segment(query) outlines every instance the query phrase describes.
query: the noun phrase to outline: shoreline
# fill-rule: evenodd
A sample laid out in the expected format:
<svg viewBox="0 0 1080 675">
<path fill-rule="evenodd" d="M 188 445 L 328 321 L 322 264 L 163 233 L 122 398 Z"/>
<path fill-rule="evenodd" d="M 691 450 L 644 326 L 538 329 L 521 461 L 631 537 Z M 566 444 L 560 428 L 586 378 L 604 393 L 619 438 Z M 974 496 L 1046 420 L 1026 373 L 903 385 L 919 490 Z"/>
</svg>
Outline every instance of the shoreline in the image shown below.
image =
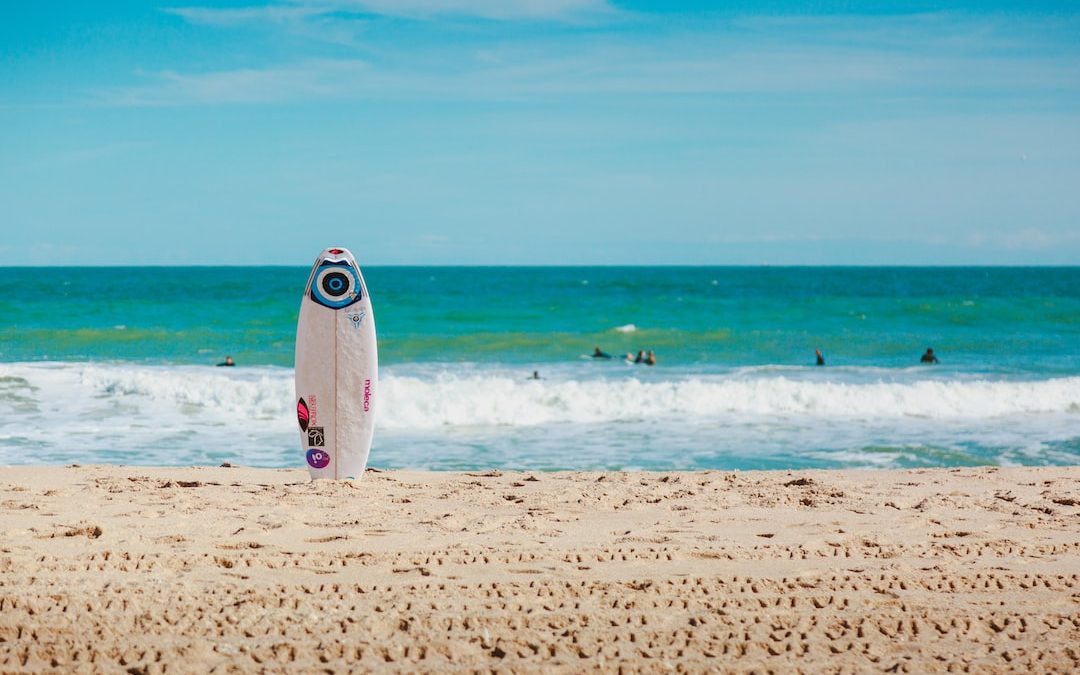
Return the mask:
<svg viewBox="0 0 1080 675">
<path fill-rule="evenodd" d="M 4 672 L 219 669 L 224 672 L 331 669 L 571 671 L 757 669 L 926 672 L 1026 670 L 1047 672 L 1080 670 L 1080 467 L 668 472 L 472 472 L 372 471 L 360 483 L 310 481 L 304 469 L 95 467 L 0 466 L 0 669 Z"/>
<path fill-rule="evenodd" d="M 419 361 L 382 367 L 378 393 L 378 429 L 371 460 L 377 464 L 441 471 L 502 464 L 511 469 L 638 470 L 769 470 L 789 468 L 902 468 L 975 465 L 1080 465 L 1077 413 L 1080 408 L 1080 365 L 1074 373 L 1014 371 L 993 362 L 981 368 L 911 366 L 903 369 L 834 365 L 830 367 L 769 365 L 728 368 L 719 362 L 646 368 L 578 360 L 572 363 L 539 365 L 541 380 L 528 379 L 535 367 L 494 361 L 448 364 Z M 302 467 L 305 448 L 298 448 L 294 372 L 288 368 L 151 365 L 132 363 L 52 362 L 48 364 L 0 364 L 0 408 L 11 412 L 0 420 L 0 464 L 98 462 L 182 466 L 218 464 L 225 460 L 258 467 Z"/>
</svg>

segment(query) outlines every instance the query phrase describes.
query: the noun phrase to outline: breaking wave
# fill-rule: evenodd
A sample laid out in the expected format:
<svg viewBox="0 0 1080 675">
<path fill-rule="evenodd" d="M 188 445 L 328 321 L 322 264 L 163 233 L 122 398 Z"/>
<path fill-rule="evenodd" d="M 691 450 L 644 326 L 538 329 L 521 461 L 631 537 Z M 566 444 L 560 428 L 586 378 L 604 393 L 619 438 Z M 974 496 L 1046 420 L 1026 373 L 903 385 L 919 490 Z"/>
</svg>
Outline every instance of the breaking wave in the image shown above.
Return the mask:
<svg viewBox="0 0 1080 675">
<path fill-rule="evenodd" d="M 699 376 L 653 381 L 632 377 L 614 378 L 525 380 L 498 373 L 399 375 L 384 372 L 380 385 L 379 428 L 408 429 L 456 426 L 530 426 L 557 423 L 598 423 L 652 419 L 708 419 L 738 415 L 820 418 L 892 418 L 975 419 L 1050 413 L 1080 413 L 1080 376 L 1026 381 L 925 379 L 905 382 L 849 382 L 810 380 L 784 375 L 754 376 Z M 92 415 L 102 423 L 111 414 L 168 420 L 174 418 L 221 423 L 256 420 L 292 423 L 293 389 L 292 370 L 283 368 L 235 369 L 82 364 L 4 364 L 0 366 L 0 412 L 15 412 L 81 418 Z"/>
</svg>

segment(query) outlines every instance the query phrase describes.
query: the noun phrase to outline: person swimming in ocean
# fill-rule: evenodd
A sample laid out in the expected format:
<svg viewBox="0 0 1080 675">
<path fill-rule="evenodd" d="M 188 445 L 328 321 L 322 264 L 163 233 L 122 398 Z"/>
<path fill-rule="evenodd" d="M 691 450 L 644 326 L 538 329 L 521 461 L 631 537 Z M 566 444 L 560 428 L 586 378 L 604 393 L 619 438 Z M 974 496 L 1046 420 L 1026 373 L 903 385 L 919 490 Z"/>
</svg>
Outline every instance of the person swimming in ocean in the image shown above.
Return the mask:
<svg viewBox="0 0 1080 675">
<path fill-rule="evenodd" d="M 217 364 L 218 367 L 231 367 L 235 366 L 235 362 L 231 356 L 226 356 L 223 362 Z"/>
<path fill-rule="evenodd" d="M 935 364 L 940 363 L 934 352 L 933 348 L 928 347 L 925 353 L 921 356 L 920 362 L 924 364 Z"/>
<path fill-rule="evenodd" d="M 611 355 L 606 353 L 601 350 L 599 346 L 596 346 L 592 355 L 592 358 L 597 359 L 608 359 L 612 358 Z"/>
<path fill-rule="evenodd" d="M 542 379 L 538 371 L 533 371 L 533 373 L 531 377 L 530 377 L 526 379 L 533 380 L 538 380 Z"/>
<path fill-rule="evenodd" d="M 816 366 L 825 366 L 825 360 L 822 353 L 820 349 L 815 349 L 816 361 Z"/>
<path fill-rule="evenodd" d="M 644 350 L 639 350 L 636 356 L 633 361 L 635 364 L 639 364 L 644 363 L 645 359 L 645 354 Z"/>
<path fill-rule="evenodd" d="M 655 354 L 653 350 L 649 350 L 646 358 L 644 362 L 647 366 L 652 366 L 656 365 L 656 359 Z"/>
</svg>

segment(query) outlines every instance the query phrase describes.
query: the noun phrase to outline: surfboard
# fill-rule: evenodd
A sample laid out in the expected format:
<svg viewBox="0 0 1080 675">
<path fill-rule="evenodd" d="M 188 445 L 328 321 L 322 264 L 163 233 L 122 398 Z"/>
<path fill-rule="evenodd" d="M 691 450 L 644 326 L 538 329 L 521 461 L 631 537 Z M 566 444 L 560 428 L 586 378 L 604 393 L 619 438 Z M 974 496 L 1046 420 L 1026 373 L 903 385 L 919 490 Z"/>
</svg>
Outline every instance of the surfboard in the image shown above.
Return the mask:
<svg viewBox="0 0 1080 675">
<path fill-rule="evenodd" d="M 361 479 L 368 459 L 374 431 L 378 375 L 377 343 L 371 301 L 360 269 L 353 255 L 347 249 L 334 247 L 324 250 L 315 261 L 305 287 L 298 320 L 295 354 L 295 383 L 296 413 L 306 465 L 313 479 Z"/>
</svg>

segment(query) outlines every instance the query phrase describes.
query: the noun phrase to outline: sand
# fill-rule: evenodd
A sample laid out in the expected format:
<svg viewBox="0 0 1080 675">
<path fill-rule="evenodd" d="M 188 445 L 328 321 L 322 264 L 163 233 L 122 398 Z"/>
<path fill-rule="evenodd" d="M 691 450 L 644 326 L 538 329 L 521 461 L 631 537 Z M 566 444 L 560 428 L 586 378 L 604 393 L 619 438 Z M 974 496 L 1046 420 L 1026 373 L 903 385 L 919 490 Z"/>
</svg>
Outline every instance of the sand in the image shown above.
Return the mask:
<svg viewBox="0 0 1080 675">
<path fill-rule="evenodd" d="M 1023 672 L 1080 672 L 1080 468 L 993 468 L 913 471 L 629 473 L 369 472 L 361 484 L 309 482 L 305 471 L 227 468 L 86 467 L 0 467 L 0 672 L 159 672 L 528 671 Z"/>
</svg>

